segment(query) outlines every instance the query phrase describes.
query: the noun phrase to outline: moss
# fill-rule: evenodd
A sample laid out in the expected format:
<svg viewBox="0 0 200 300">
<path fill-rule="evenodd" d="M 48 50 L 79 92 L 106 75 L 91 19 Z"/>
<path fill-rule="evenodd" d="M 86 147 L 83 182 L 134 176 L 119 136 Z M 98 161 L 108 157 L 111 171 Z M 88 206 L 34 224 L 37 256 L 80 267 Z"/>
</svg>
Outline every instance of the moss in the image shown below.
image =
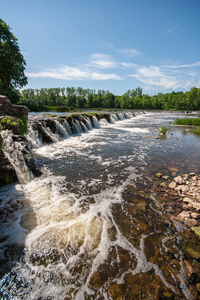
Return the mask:
<svg viewBox="0 0 200 300">
<path fill-rule="evenodd" d="M 8 129 L 13 131 L 14 134 L 18 134 L 23 135 L 27 132 L 27 120 L 23 118 L 17 118 L 9 116 L 5 116 L 7 117 L 1 117 L 0 120 L 0 130 L 4 130 Z"/>
</svg>

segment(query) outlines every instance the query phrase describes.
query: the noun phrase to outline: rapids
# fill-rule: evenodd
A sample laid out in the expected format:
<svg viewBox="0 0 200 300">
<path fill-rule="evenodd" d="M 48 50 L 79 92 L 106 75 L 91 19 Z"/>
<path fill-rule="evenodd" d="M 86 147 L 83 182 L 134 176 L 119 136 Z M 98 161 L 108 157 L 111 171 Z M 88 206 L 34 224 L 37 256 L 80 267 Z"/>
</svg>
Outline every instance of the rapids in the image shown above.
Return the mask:
<svg viewBox="0 0 200 300">
<path fill-rule="evenodd" d="M 0 293 L 1 299 L 60 299 L 185 299 L 195 299 L 189 286 L 183 264 L 185 259 L 190 260 L 185 251 L 184 237 L 189 231 L 181 223 L 174 229 L 156 194 L 152 190 L 152 179 L 158 171 L 170 176 L 170 168 L 177 168 L 179 173 L 199 172 L 200 153 L 199 148 L 199 137 L 187 132 L 183 129 L 171 125 L 175 119 L 184 115 L 172 113 L 152 113 L 142 114 L 111 114 L 110 123 L 104 118 L 99 121 L 94 116 L 92 121 L 86 117 L 83 123 L 74 118 L 70 127 L 68 123 L 55 121 L 54 133 L 41 122 L 39 128 L 45 132 L 46 143 L 41 137 L 40 133 L 30 124 L 27 138 L 32 148 L 37 164 L 42 170 L 43 176 L 30 180 L 0 188 L 0 213 L 1 217 L 0 248 L 0 262 L 1 270 Z M 159 126 L 166 126 L 172 128 L 165 139 L 157 139 Z M 199 242 L 192 237 L 195 243 Z M 31 117 L 36 118 L 39 123 L 39 117 Z"/>
</svg>

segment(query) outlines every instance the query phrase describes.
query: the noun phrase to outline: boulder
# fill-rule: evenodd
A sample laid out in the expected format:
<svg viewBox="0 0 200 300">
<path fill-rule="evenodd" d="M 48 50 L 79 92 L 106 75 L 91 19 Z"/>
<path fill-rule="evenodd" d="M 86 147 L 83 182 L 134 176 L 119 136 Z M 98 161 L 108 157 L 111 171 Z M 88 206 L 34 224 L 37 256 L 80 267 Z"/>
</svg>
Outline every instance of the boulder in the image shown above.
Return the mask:
<svg viewBox="0 0 200 300">
<path fill-rule="evenodd" d="M 1 95 L 0 96 L 0 116 L 11 116 L 20 118 L 28 120 L 28 112 L 29 111 L 27 107 L 22 105 L 13 105 L 8 98 L 8 97 Z"/>
</svg>

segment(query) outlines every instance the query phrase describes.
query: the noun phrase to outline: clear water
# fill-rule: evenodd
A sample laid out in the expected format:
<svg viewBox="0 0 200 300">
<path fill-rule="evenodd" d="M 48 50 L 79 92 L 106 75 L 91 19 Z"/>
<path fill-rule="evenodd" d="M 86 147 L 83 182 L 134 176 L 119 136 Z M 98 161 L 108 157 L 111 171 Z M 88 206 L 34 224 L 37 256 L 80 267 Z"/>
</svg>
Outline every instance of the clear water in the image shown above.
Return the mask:
<svg viewBox="0 0 200 300">
<path fill-rule="evenodd" d="M 185 117 L 185 115 L 166 113 L 146 113 L 130 119 L 114 121 L 110 124 L 103 120 L 98 128 L 68 137 L 50 145 L 42 145 L 34 151 L 37 164 L 42 167 L 43 175 L 24 185 L 11 185 L 0 189 L 0 210 L 1 220 L 0 253 L 1 275 L 0 291 L 1 299 L 164 299 L 171 294 L 171 299 L 195 299 L 187 285 L 183 262 L 186 258 L 184 239 L 185 234 L 190 234 L 181 224 L 177 229 L 172 226 L 155 193 L 151 190 L 153 177 L 157 171 L 170 175 L 170 168 L 177 168 L 179 173 L 200 172 L 199 166 L 200 156 L 199 137 L 171 124 L 178 117 Z M 160 126 L 172 127 L 165 139 L 156 139 Z"/>
</svg>

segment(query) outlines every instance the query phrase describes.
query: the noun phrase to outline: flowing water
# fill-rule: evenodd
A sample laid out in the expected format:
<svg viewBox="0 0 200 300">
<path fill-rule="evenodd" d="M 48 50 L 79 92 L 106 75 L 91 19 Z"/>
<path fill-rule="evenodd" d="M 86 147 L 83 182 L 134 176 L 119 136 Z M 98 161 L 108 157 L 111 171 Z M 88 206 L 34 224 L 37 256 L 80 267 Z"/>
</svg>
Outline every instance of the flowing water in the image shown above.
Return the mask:
<svg viewBox="0 0 200 300">
<path fill-rule="evenodd" d="M 0 211 L 1 215 L 0 258 L 1 272 L 0 293 L 1 299 L 133 299 L 195 299 L 189 288 L 183 264 L 185 259 L 193 261 L 187 254 L 184 238 L 185 231 L 190 235 L 180 222 L 176 229 L 172 225 L 156 195 L 152 190 L 152 181 L 157 171 L 170 176 L 170 168 L 176 168 L 180 174 L 191 172 L 199 173 L 200 152 L 199 137 L 187 132 L 183 128 L 172 126 L 171 123 L 178 117 L 185 117 L 185 115 L 168 113 L 145 113 L 133 117 L 129 114 L 120 116 L 112 115 L 110 124 L 104 119 L 98 122 L 96 118 L 92 125 L 88 118 L 84 124 L 73 119 L 74 135 L 67 123 L 58 124 L 53 139 L 54 143 L 45 145 L 40 139 L 35 131 L 30 128 L 28 139 L 32 146 L 37 163 L 42 169 L 43 175 L 25 184 L 10 185 L 0 189 Z M 165 139 L 157 139 L 159 126 L 172 127 Z M 195 247 L 200 246 L 194 237 Z"/>
</svg>

